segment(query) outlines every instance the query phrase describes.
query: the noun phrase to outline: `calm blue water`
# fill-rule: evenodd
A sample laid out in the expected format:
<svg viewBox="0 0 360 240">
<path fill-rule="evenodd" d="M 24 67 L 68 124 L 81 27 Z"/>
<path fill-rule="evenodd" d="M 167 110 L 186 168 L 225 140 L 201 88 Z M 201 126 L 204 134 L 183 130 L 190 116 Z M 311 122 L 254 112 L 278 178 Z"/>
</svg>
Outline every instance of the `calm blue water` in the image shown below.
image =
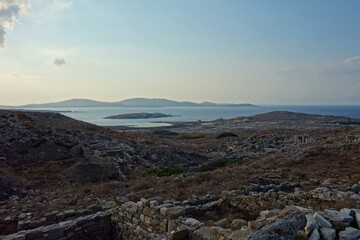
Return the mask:
<svg viewBox="0 0 360 240">
<path fill-rule="evenodd" d="M 173 107 L 151 108 L 118 108 L 114 107 L 86 108 L 75 108 L 31 109 L 35 110 L 72 111 L 72 112 L 62 114 L 75 119 L 80 120 L 102 126 L 122 126 L 145 127 L 165 126 L 166 124 L 157 122 L 166 121 L 166 122 L 177 121 L 194 121 L 198 120 L 207 121 L 222 118 L 226 119 L 233 118 L 237 116 L 248 116 L 273 111 L 288 111 L 314 114 L 329 115 L 346 116 L 356 118 L 360 118 L 360 105 L 358 106 L 269 106 L 247 107 Z M 175 117 L 167 118 L 123 120 L 117 119 L 104 119 L 104 117 L 126 113 L 138 113 L 143 112 L 152 113 L 156 112 L 173 115 L 177 115 Z"/>
</svg>

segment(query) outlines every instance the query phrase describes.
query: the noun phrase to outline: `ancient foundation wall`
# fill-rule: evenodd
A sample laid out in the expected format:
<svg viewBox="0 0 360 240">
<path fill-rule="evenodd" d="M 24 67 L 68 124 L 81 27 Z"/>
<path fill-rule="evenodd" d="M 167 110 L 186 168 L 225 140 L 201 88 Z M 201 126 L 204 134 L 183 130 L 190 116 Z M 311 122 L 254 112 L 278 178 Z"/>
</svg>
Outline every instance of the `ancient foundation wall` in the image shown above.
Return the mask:
<svg viewBox="0 0 360 240">
<path fill-rule="evenodd" d="M 182 202 L 172 201 L 165 201 L 157 197 L 148 199 L 142 198 L 137 202 L 129 201 L 124 198 L 120 201 L 117 197 L 117 203 L 112 201 L 105 207 L 90 208 L 99 212 L 81 216 L 77 215 L 87 213 L 89 209 L 76 213 L 70 210 L 59 213 L 55 212 L 47 214 L 40 222 L 44 224 L 37 228 L 35 224 L 39 219 L 31 218 L 31 214 L 23 214 L 14 219 L 8 218 L 3 221 L 3 226 L 20 228 L 18 232 L 7 236 L 0 236 L 0 239 L 13 240 L 37 240 L 108 239 L 130 240 L 134 239 L 155 240 L 161 240 L 165 239 L 176 240 L 196 239 L 194 240 L 214 239 L 245 239 L 252 234 L 261 238 L 263 233 L 272 235 L 274 229 L 263 227 L 268 225 L 281 226 L 286 226 L 291 223 L 296 225 L 296 231 L 304 229 L 305 213 L 308 223 L 322 209 L 330 209 L 336 202 L 344 200 L 350 204 L 349 200 L 360 202 L 360 195 L 353 192 L 342 192 L 334 189 L 330 190 L 324 187 L 305 192 L 298 189 L 290 193 L 270 189 L 265 192 L 250 192 L 242 195 L 237 191 L 228 192 L 224 191 L 221 196 L 208 195 L 202 199 L 190 199 Z M 342 224 L 342 221 L 351 219 L 351 226 L 360 227 L 360 210 L 342 209 L 343 214 L 351 216 L 341 219 L 338 211 L 326 210 L 322 214 L 335 224 Z M 208 216 L 214 216 L 215 212 L 217 217 L 210 225 L 208 221 Z M 291 217 L 293 213 L 301 211 L 295 218 Z M 241 216 L 242 211 L 245 215 L 250 213 L 254 216 Z M 290 215 L 283 215 L 285 208 Z M 314 206 L 314 209 L 308 209 L 308 206 Z M 348 234 L 346 231 L 341 234 Z M 351 229 L 347 231 L 356 231 Z"/>
<path fill-rule="evenodd" d="M 84 216 L 71 220 L 54 224 L 48 226 L 44 226 L 33 229 L 27 230 L 23 230 L 13 234 L 7 236 L 1 237 L 0 235 L 0 239 L 7 240 L 54 240 L 58 239 L 65 240 L 88 239 L 93 239 L 112 240 L 114 235 L 113 229 L 111 221 L 111 214 L 106 212 L 98 212 L 98 213 L 86 216 Z"/>
<path fill-rule="evenodd" d="M 176 219 L 181 216 L 185 215 L 187 210 L 184 206 L 176 205 L 172 202 L 163 202 L 159 199 L 142 199 L 136 203 L 130 201 L 122 204 L 121 206 L 114 209 L 112 215 L 115 226 L 117 238 L 126 240 L 135 239 L 166 239 L 176 227 Z"/>
</svg>

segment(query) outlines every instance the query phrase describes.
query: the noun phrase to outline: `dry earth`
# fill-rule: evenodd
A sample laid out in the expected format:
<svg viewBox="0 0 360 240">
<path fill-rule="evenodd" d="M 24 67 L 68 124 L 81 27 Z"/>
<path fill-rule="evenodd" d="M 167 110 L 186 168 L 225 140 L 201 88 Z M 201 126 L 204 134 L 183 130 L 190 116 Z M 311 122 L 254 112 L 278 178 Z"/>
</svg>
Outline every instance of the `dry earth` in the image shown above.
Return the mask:
<svg viewBox="0 0 360 240">
<path fill-rule="evenodd" d="M 279 112 L 251 117 L 202 123 L 201 122 L 182 124 L 169 128 L 118 131 L 93 125 L 68 118 L 56 113 L 44 113 L 9 111 L 1 110 L 0 118 L 0 219 L 24 212 L 32 212 L 40 216 L 54 209 L 59 210 L 70 208 L 79 209 L 111 199 L 126 197 L 130 199 L 159 196 L 169 199 L 181 200 L 200 198 L 208 194 L 220 194 L 225 190 L 239 190 L 256 185 L 260 185 L 269 180 L 276 184 L 286 181 L 299 183 L 305 191 L 321 186 L 329 186 L 345 191 L 359 183 L 360 177 L 360 131 L 357 120 L 339 117 L 309 115 Z M 339 208 L 349 203 L 338 203 Z"/>
</svg>

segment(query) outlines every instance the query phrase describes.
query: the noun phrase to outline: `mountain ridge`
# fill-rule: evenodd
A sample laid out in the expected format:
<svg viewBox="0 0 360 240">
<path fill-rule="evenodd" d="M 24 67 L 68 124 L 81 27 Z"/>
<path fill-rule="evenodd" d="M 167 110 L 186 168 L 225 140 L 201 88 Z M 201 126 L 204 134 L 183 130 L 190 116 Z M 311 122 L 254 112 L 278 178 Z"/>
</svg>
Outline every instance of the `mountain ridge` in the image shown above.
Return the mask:
<svg viewBox="0 0 360 240">
<path fill-rule="evenodd" d="M 85 108 L 90 107 L 255 107 L 257 106 L 252 104 L 246 103 L 237 104 L 229 103 L 220 103 L 206 102 L 198 103 L 187 101 L 178 101 L 161 98 L 132 98 L 119 101 L 115 102 L 107 102 L 99 101 L 88 99 L 83 99 L 73 98 L 75 99 L 63 100 L 65 101 L 47 103 L 41 104 L 29 104 L 17 106 L 0 106 L 0 107 L 11 108 L 70 108 L 68 107 L 74 108 L 81 107 Z"/>
</svg>

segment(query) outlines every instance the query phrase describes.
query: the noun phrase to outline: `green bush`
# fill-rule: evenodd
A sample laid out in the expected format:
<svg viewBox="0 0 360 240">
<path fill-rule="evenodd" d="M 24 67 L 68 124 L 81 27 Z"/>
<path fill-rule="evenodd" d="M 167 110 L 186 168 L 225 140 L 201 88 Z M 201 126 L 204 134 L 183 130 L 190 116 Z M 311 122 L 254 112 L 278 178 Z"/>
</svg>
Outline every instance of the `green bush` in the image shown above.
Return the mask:
<svg viewBox="0 0 360 240">
<path fill-rule="evenodd" d="M 201 133 L 193 132 L 189 133 L 182 133 L 177 137 L 180 139 L 196 139 L 203 138 L 205 135 Z"/>
<path fill-rule="evenodd" d="M 161 177 L 174 175 L 183 173 L 184 171 L 184 169 L 179 167 L 171 167 L 167 168 L 153 168 L 146 171 L 145 172 L 145 176 L 156 176 Z"/>
<path fill-rule="evenodd" d="M 178 133 L 167 130 L 161 129 L 155 129 L 157 130 L 153 130 L 152 133 L 156 135 L 163 136 L 175 136 L 180 134 Z"/>
<path fill-rule="evenodd" d="M 239 136 L 231 132 L 224 132 L 220 134 L 216 137 L 218 139 L 228 137 L 237 137 Z"/>
<path fill-rule="evenodd" d="M 219 168 L 222 168 L 230 164 L 229 163 L 229 162 L 225 160 L 218 160 L 213 163 L 200 167 L 196 169 L 195 168 L 195 172 L 204 172 L 213 171 Z"/>
</svg>

